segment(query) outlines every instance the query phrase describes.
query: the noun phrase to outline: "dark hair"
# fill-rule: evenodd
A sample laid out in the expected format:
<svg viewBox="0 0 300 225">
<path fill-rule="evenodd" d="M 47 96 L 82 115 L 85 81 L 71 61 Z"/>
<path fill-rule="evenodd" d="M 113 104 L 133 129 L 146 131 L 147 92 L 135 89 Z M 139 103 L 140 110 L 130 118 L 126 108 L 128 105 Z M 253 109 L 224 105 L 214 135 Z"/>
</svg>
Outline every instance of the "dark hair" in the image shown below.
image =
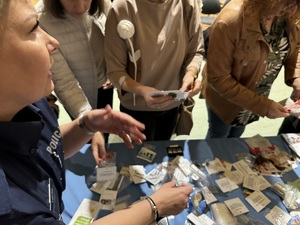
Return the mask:
<svg viewBox="0 0 300 225">
<path fill-rule="evenodd" d="M 64 18 L 65 15 L 63 6 L 62 5 L 59 0 L 43 0 L 44 4 L 44 11 L 50 12 L 54 17 L 60 18 Z M 92 0 L 90 9 L 89 9 L 88 13 L 93 16 L 99 17 L 103 9 L 103 5 L 102 0 Z"/>
</svg>

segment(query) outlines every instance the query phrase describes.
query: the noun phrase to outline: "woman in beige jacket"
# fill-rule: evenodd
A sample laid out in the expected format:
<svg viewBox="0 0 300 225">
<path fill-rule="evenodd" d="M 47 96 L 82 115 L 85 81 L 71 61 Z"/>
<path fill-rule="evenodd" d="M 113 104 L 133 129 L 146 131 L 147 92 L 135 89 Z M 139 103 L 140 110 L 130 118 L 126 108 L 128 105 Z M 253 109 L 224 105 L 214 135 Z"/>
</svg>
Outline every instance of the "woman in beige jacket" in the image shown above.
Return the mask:
<svg viewBox="0 0 300 225">
<path fill-rule="evenodd" d="M 241 137 L 246 125 L 265 116 L 272 119 L 290 115 L 280 104 L 268 98 L 272 84 L 282 67 L 284 67 L 285 77 L 286 84 L 292 86 L 296 92 L 295 96 L 298 100 L 300 96 L 300 61 L 299 53 L 300 43 L 300 37 L 299 30 L 296 24 L 300 17 L 299 0 L 232 0 L 221 12 L 211 26 L 206 68 L 204 70 L 203 88 L 202 93 L 206 100 L 208 112 L 209 129 L 207 134 L 207 138 Z"/>
</svg>

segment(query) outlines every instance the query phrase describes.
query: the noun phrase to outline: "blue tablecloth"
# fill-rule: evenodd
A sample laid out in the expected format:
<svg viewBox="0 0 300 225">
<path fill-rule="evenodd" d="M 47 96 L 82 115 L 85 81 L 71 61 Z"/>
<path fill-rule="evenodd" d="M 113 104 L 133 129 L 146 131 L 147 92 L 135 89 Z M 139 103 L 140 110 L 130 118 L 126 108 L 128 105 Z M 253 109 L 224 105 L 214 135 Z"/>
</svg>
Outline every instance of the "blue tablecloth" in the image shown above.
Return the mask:
<svg viewBox="0 0 300 225">
<path fill-rule="evenodd" d="M 244 139 L 234 138 L 229 139 L 194 140 L 145 142 L 156 147 L 155 150 L 157 154 L 151 164 L 136 157 L 138 152 L 142 146 L 136 144 L 134 149 L 127 148 L 124 143 L 118 143 L 108 144 L 107 151 L 117 152 L 117 167 L 119 172 L 122 166 L 137 165 L 144 165 L 147 173 L 163 161 L 171 161 L 167 154 L 166 148 L 170 145 L 180 145 L 184 150 L 184 157 L 192 161 L 196 161 L 200 163 L 212 160 L 216 157 L 218 157 L 232 163 L 237 161 L 236 153 L 249 153 L 248 147 Z M 65 205 L 65 209 L 63 213 L 63 218 L 66 224 L 68 224 L 83 199 L 87 198 L 95 200 L 99 200 L 99 195 L 94 193 L 88 189 L 91 184 L 90 177 L 95 168 L 95 163 L 88 144 L 82 150 L 65 162 L 66 172 L 66 189 L 63 194 L 63 200 Z M 249 211 L 248 215 L 268 224 L 271 224 L 264 216 L 264 211 L 257 213 L 246 201 L 241 188 L 227 193 L 222 193 L 220 190 L 216 196 L 218 200 L 222 202 L 228 199 L 239 197 L 247 207 Z M 130 194 L 132 201 L 137 201 L 141 196 L 150 195 L 152 191 L 148 183 L 139 185 L 131 184 L 129 187 L 122 191 L 121 195 Z M 265 177 L 272 184 L 281 181 L 285 182 L 290 181 L 294 181 L 300 177 L 300 168 L 296 169 L 284 174 L 283 178 L 273 177 Z M 270 209 L 277 205 L 286 211 L 279 197 L 269 190 L 262 191 L 272 202 L 267 206 Z M 270 142 L 276 145 L 290 154 L 290 150 L 280 136 L 275 137 L 269 137 Z M 188 214 L 187 209 L 173 219 L 169 221 L 171 225 L 183 225 Z M 110 213 L 102 210 L 100 216 Z"/>
</svg>

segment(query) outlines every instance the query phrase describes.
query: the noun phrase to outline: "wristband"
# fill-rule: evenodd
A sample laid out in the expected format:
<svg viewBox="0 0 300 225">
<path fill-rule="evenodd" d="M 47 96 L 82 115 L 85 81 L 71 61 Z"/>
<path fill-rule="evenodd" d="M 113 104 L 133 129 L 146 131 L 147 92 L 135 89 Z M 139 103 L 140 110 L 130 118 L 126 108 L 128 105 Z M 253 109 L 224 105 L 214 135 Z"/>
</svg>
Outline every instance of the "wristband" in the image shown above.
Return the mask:
<svg viewBox="0 0 300 225">
<path fill-rule="evenodd" d="M 93 131 L 88 128 L 87 127 L 83 120 L 84 114 L 83 114 L 79 116 L 79 120 L 78 124 L 82 131 L 86 134 L 90 135 L 94 135 L 96 132 Z"/>
<path fill-rule="evenodd" d="M 154 221 L 155 219 L 156 223 L 159 218 L 158 210 L 156 205 L 154 201 L 153 201 L 151 197 L 146 197 L 146 201 L 147 199 L 150 204 L 152 208 L 152 210 L 154 213 Z"/>
</svg>

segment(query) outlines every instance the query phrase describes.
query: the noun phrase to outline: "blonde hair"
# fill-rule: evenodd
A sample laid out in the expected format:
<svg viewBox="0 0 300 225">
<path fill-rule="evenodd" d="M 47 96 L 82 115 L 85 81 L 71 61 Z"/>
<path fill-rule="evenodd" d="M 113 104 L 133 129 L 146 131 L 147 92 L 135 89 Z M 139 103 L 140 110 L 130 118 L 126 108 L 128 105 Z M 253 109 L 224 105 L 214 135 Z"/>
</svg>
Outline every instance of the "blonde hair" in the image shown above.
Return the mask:
<svg viewBox="0 0 300 225">
<path fill-rule="evenodd" d="M 0 17 L 1 17 L 6 14 L 8 6 L 10 2 L 10 0 L 0 0 Z"/>
<path fill-rule="evenodd" d="M 8 10 L 8 7 L 11 1 L 12 0 L 0 0 L 0 23 L 1 21 L 0 26 L 0 45 L 2 45 L 3 41 L 3 33 L 5 29 L 6 25 L 4 24 L 3 23 L 3 18 L 6 14 Z"/>
</svg>

